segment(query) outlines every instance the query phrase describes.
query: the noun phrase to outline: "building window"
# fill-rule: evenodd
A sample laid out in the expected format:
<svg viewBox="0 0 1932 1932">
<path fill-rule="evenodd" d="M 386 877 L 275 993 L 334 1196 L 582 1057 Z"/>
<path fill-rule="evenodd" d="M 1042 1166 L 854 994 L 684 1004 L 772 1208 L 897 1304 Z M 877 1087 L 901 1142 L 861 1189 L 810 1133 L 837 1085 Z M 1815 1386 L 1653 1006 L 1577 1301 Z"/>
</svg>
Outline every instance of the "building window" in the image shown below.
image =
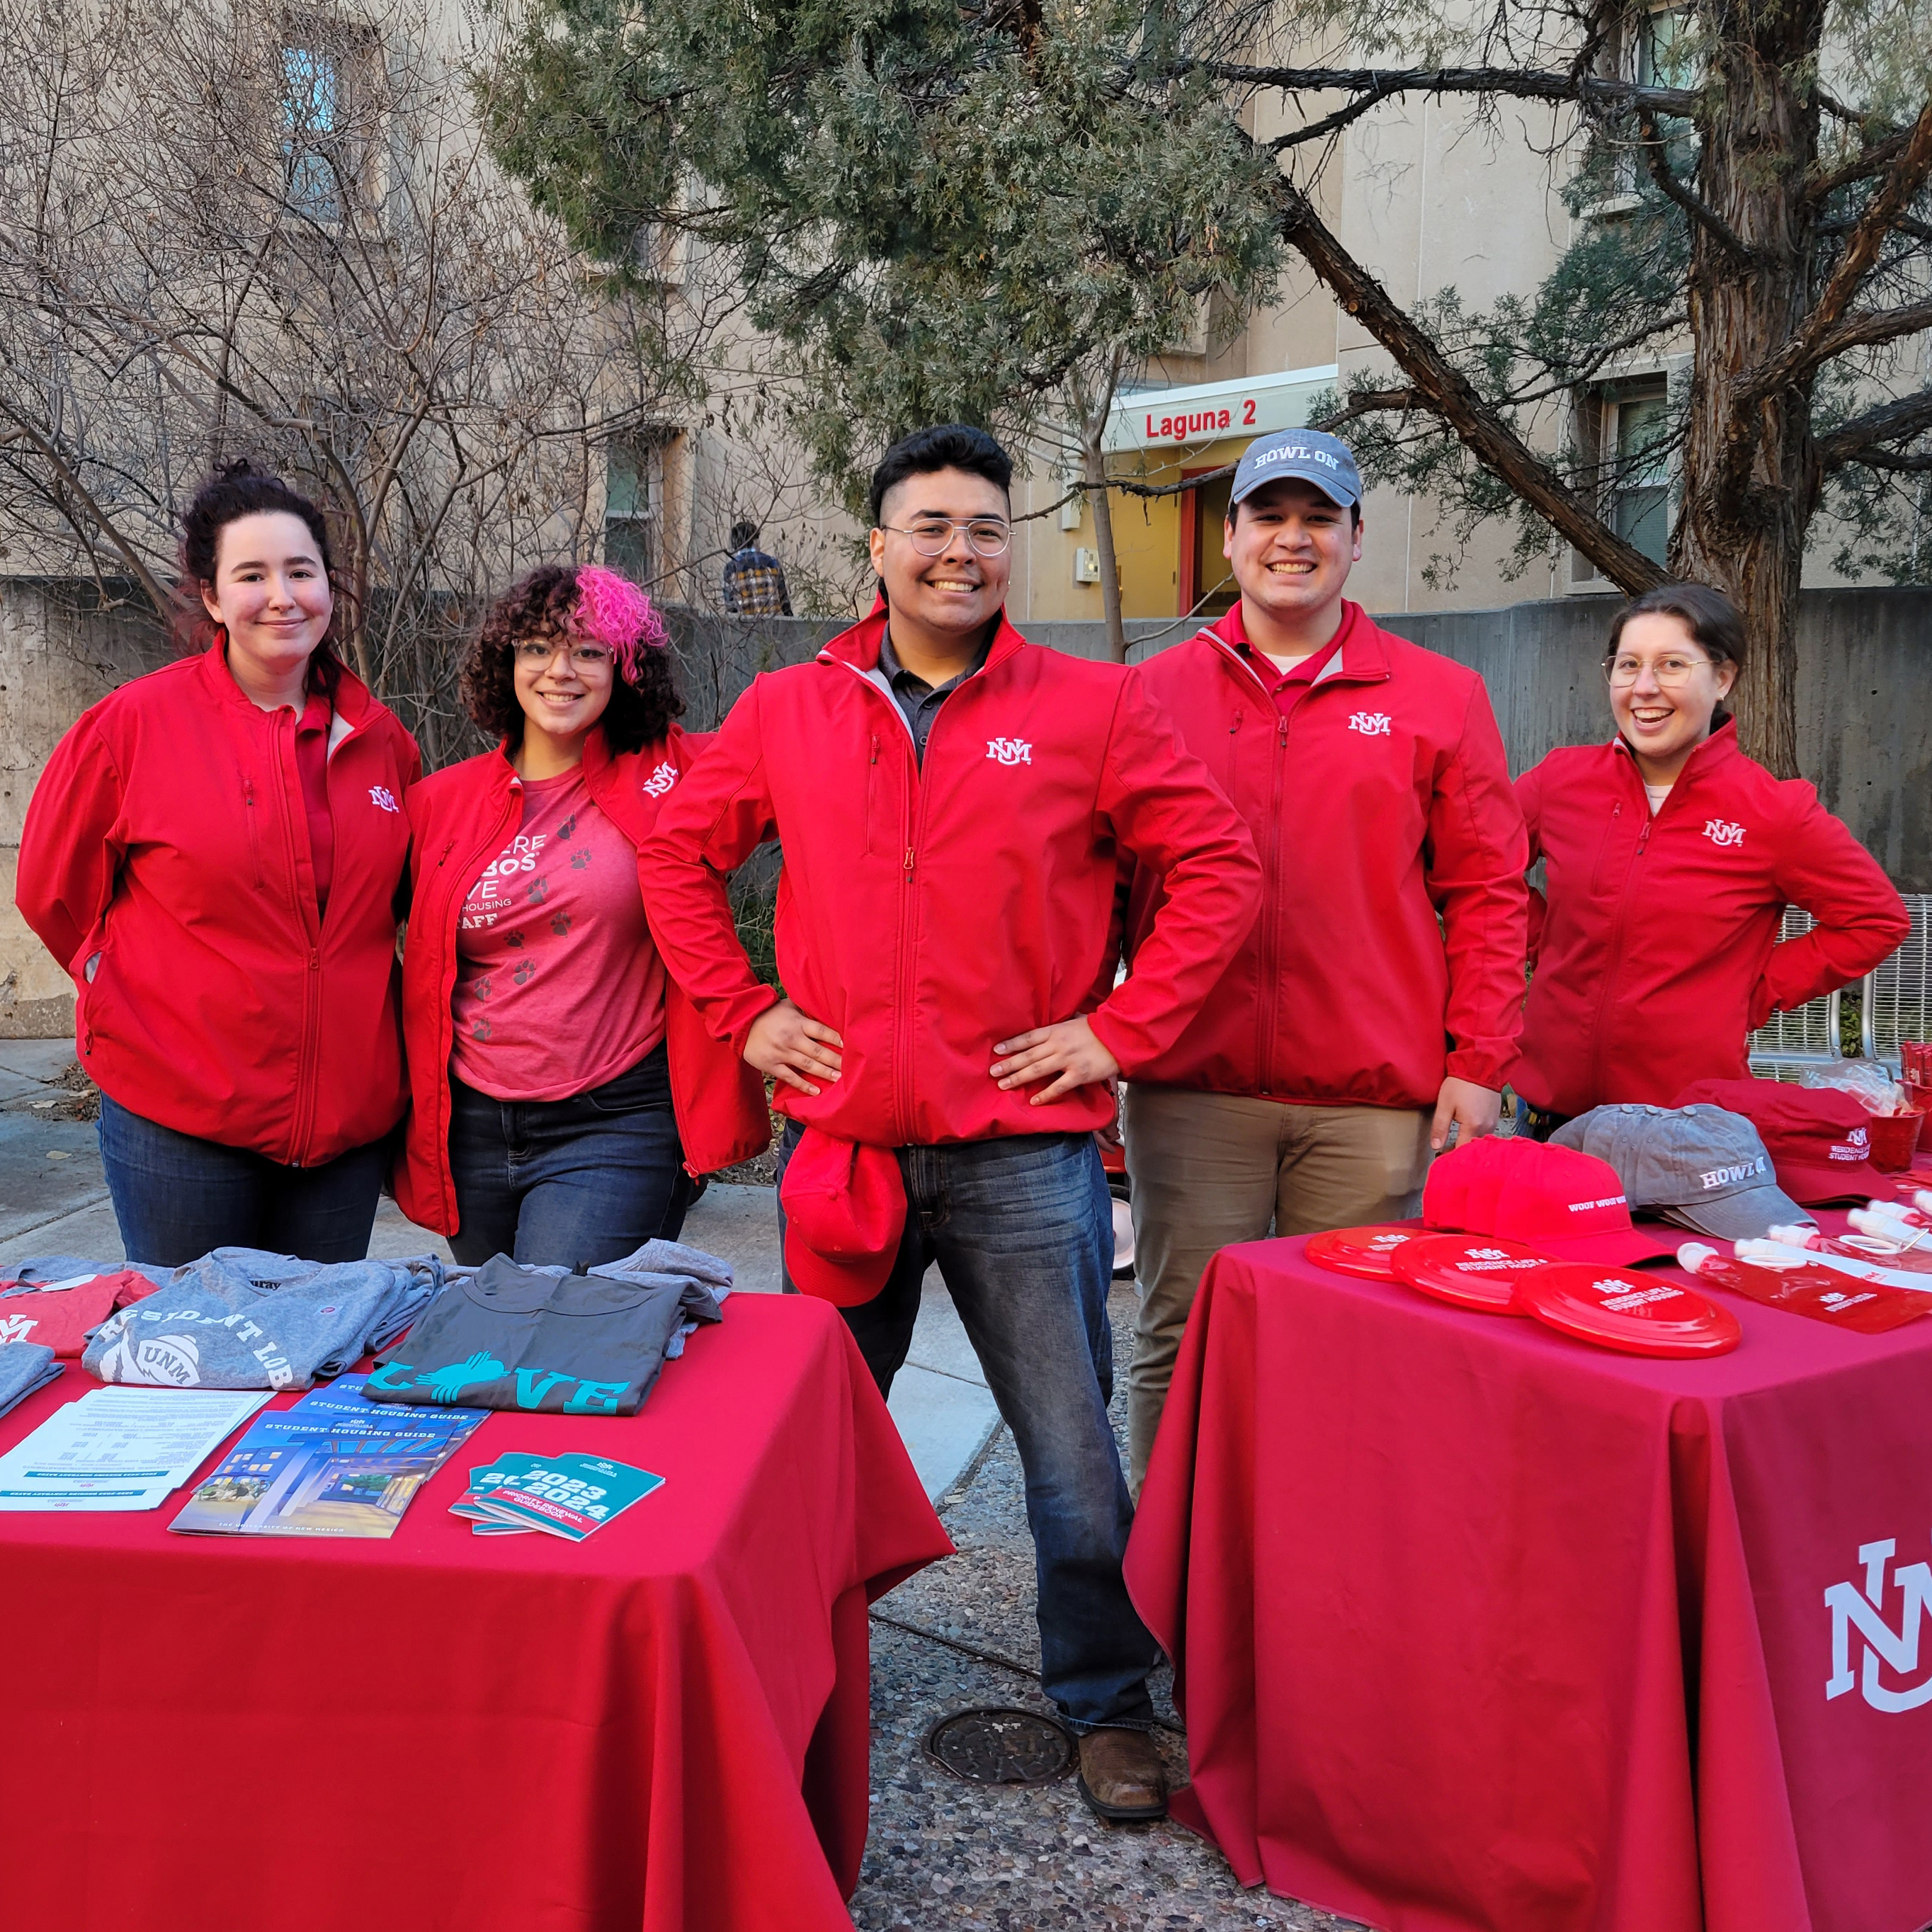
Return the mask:
<svg viewBox="0 0 1932 1932">
<path fill-rule="evenodd" d="M 1666 561 L 1670 536 L 1672 480 L 1670 411 L 1666 384 L 1660 379 L 1629 383 L 1588 394 L 1579 400 L 1578 421 L 1580 452 L 1599 512 L 1619 537 L 1661 566 Z M 1590 562 L 1574 553 L 1572 582 L 1594 586 L 1600 581 Z"/>
<path fill-rule="evenodd" d="M 649 584 L 659 572 L 659 535 L 663 496 L 664 451 L 662 440 L 644 440 L 612 444 L 608 454 L 604 537 L 604 560 L 609 568 L 639 584 Z"/>
<path fill-rule="evenodd" d="M 364 178 L 372 151 L 364 112 L 374 95 L 376 68 L 374 44 L 368 34 L 332 22 L 314 20 L 290 27 L 280 50 L 281 144 L 287 206 L 308 221 L 332 225 L 342 221 L 350 203 L 370 200 L 370 183 Z"/>
</svg>

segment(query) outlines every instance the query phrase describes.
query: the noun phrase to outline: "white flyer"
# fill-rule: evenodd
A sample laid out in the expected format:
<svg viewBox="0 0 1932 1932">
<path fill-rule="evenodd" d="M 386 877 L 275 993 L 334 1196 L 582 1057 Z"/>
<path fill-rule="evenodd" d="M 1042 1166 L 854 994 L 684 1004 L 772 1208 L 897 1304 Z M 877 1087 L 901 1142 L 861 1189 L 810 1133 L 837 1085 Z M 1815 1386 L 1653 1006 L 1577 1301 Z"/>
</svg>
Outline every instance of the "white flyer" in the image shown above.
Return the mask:
<svg viewBox="0 0 1932 1932">
<path fill-rule="evenodd" d="M 270 1400 L 270 1391 L 183 1390 L 118 1386 L 97 1390 L 62 1407 L 0 1459 L 0 1511 L 137 1511 L 157 1508 L 190 1477 L 208 1455 Z"/>
</svg>

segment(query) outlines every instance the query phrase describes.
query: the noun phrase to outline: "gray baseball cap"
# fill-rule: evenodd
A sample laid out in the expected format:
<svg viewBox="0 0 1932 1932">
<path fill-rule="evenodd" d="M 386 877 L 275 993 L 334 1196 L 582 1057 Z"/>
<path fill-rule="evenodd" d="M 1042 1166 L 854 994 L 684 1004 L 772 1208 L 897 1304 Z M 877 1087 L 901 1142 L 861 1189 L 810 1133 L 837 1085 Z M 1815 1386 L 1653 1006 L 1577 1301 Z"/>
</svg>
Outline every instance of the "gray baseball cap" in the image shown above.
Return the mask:
<svg viewBox="0 0 1932 1932">
<path fill-rule="evenodd" d="M 1336 437 L 1312 430 L 1292 430 L 1260 436 L 1250 444 L 1238 462 L 1231 491 L 1231 508 L 1256 490 L 1286 477 L 1310 482 L 1343 508 L 1360 503 L 1363 488 L 1356 460 L 1348 448 Z"/>
<path fill-rule="evenodd" d="M 1633 1210 L 1646 1209 L 1675 1223 L 1719 1239 L 1762 1238 L 1773 1226 L 1808 1222 L 1812 1217 L 1776 1185 L 1773 1163 L 1754 1126 L 1742 1116 L 1708 1104 L 1670 1110 L 1649 1105 L 1619 1104 L 1600 1106 L 1571 1120 L 1550 1136 L 1551 1142 L 1603 1158 L 1617 1171 Z"/>
</svg>

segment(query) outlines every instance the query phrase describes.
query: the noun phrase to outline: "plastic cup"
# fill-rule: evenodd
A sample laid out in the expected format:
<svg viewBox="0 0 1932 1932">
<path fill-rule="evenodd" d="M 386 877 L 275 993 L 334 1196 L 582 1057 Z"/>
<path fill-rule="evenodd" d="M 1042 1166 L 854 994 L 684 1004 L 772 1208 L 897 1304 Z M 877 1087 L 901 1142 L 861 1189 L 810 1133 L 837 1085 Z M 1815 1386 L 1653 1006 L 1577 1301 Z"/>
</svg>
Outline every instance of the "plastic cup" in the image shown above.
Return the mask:
<svg viewBox="0 0 1932 1932">
<path fill-rule="evenodd" d="M 1870 1164 L 1884 1172 L 1904 1172 L 1912 1166 L 1925 1116 L 1916 1110 L 1910 1112 L 1871 1116 L 1868 1122 Z"/>
</svg>

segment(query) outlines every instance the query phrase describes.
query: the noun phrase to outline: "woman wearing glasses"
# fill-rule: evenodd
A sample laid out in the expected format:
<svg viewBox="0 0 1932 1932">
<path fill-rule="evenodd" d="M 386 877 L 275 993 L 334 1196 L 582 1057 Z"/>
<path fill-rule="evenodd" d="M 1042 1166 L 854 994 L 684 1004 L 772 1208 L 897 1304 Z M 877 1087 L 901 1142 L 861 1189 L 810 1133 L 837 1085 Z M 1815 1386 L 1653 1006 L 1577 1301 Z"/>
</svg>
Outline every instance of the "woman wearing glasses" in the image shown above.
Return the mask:
<svg viewBox="0 0 1932 1932">
<path fill-rule="evenodd" d="M 409 794 L 416 878 L 404 966 L 404 1012 L 412 1102 L 398 1198 L 411 1220 L 448 1236 L 459 1261 L 478 1263 L 501 1251 L 526 1264 L 594 1264 L 678 1231 L 690 1195 L 684 1179 L 761 1152 L 770 1137 L 759 1082 L 730 1050 L 711 1041 L 660 961 L 646 923 L 635 856 L 658 808 L 704 741 L 682 731 L 663 623 L 640 590 L 602 568 L 550 566 L 533 572 L 502 596 L 488 614 L 463 670 L 463 699 L 475 722 L 502 740 L 496 750 L 439 772 Z"/>
<path fill-rule="evenodd" d="M 1546 886 L 1532 898 L 1530 985 L 1516 1085 L 1528 1132 L 1543 1139 L 1565 1120 L 1604 1102 L 1671 1104 L 1693 1081 L 1747 1077 L 1746 1034 L 1768 1018 L 1858 978 L 1896 948 L 1909 928 L 1903 902 L 1871 857 L 1803 781 L 1780 781 L 1741 752 L 1726 702 L 1742 670 L 1747 644 L 1738 614 L 1726 598 L 1701 585 L 1663 585 L 1628 602 L 1613 622 L 1604 668 L 1616 734 L 1606 744 L 1558 748 L 1516 782 L 1534 860 L 1546 861 Z M 1816 922 L 1802 938 L 1778 941 L 1786 904 L 1802 905 Z"/>
</svg>

